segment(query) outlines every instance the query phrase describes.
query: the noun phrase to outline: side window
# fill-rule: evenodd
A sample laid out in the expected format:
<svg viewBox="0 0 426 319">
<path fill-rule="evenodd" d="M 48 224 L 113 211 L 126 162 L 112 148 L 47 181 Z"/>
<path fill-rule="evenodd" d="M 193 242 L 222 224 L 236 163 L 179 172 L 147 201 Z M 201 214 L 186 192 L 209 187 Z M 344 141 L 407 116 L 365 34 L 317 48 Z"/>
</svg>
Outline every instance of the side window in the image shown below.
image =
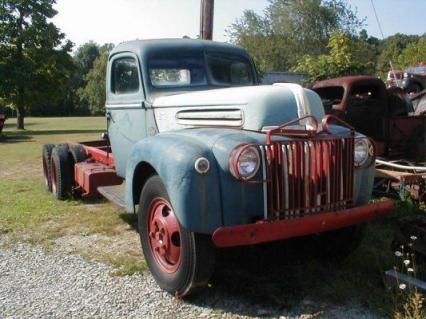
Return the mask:
<svg viewBox="0 0 426 319">
<path fill-rule="evenodd" d="M 140 87 L 137 63 L 135 59 L 131 57 L 126 57 L 117 59 L 113 62 L 112 69 L 111 89 L 113 93 L 118 94 L 125 94 L 134 93 L 138 92 Z"/>
</svg>

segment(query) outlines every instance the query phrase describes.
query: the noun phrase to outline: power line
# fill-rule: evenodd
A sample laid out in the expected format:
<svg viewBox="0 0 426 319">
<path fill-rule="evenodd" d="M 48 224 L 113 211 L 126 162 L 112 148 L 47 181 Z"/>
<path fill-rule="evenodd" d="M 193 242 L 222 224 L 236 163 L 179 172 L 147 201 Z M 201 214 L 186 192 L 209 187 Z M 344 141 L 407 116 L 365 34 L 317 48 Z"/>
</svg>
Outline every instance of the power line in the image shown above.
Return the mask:
<svg viewBox="0 0 426 319">
<path fill-rule="evenodd" d="M 373 0 L 370 0 L 373 10 L 375 16 L 379 29 L 379 30 L 381 34 L 382 40 L 384 40 L 384 35 L 379 18 L 374 4 Z M 389 66 L 390 64 L 391 71 L 394 77 L 394 80 L 396 80 L 396 76 L 392 61 L 390 59 L 389 61 Z"/>
<path fill-rule="evenodd" d="M 371 2 L 375 17 L 381 34 L 382 38 L 383 40 L 384 38 L 384 36 L 380 21 L 378 17 L 377 13 L 373 0 L 370 0 Z"/>
</svg>

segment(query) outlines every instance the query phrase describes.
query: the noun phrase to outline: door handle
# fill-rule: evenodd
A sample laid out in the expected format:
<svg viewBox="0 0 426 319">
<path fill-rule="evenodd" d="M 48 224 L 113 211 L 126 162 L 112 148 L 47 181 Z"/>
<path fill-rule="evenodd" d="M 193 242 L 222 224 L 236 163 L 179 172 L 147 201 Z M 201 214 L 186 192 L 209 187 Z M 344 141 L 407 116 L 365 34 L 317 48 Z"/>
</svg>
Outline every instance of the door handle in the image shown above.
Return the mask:
<svg viewBox="0 0 426 319">
<path fill-rule="evenodd" d="M 110 111 L 106 112 L 106 114 L 107 120 L 111 120 L 114 124 L 115 122 Z"/>
</svg>

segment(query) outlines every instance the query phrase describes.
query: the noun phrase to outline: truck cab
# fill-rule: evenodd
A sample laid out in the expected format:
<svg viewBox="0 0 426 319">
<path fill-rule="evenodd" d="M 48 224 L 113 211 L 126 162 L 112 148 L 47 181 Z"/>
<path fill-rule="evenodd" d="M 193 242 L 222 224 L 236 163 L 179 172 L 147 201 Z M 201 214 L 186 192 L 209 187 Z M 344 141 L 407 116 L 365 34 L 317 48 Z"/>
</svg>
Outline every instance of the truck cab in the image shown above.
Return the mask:
<svg viewBox="0 0 426 319">
<path fill-rule="evenodd" d="M 108 131 L 115 157 L 117 173 L 121 176 L 125 176 L 127 158 L 132 145 L 143 138 L 156 135 L 162 127 L 173 125 L 174 119 L 166 118 L 168 112 L 160 111 L 156 112 L 155 101 L 162 96 L 168 96 L 190 92 L 201 91 L 221 88 L 258 85 L 258 80 L 253 61 L 246 51 L 240 48 L 226 44 L 186 39 L 170 39 L 164 40 L 133 41 L 118 45 L 110 55 L 108 66 L 106 111 L 108 122 Z"/>
<path fill-rule="evenodd" d="M 399 158 L 422 159 L 426 158 L 424 151 L 424 116 L 416 101 L 421 97 L 407 95 L 400 87 L 393 87 L 386 89 L 384 82 L 375 76 L 349 76 L 325 80 L 316 82 L 311 88 L 322 98 L 326 113 L 335 115 L 351 125 L 358 131 L 372 138 L 376 145 L 377 155 L 392 158 Z"/>
<path fill-rule="evenodd" d="M 322 250 L 333 255 L 349 253 L 360 238 L 362 223 L 391 211 L 393 206 L 390 200 L 369 203 L 374 177 L 375 149 L 370 140 L 337 117 L 326 116 L 320 97 L 313 91 L 294 84 L 260 85 L 253 61 L 245 50 L 233 45 L 201 40 L 168 39 L 127 42 L 119 45 L 110 53 L 106 84 L 106 112 L 109 142 L 82 143 L 71 151 L 83 150 L 82 161 L 75 156 L 74 185 L 86 196 L 95 194 L 108 184 L 117 184 L 124 180 L 124 204 L 126 211 L 138 214 L 138 226 L 143 252 L 149 268 L 160 287 L 179 296 L 186 296 L 207 285 L 213 270 L 216 249 L 264 243 L 315 234 Z M 49 160 L 45 161 L 47 180 L 54 182 L 56 192 L 62 184 L 58 183 L 59 168 L 66 160 L 66 149 L 54 147 L 51 158 L 53 170 L 49 174 Z"/>
</svg>

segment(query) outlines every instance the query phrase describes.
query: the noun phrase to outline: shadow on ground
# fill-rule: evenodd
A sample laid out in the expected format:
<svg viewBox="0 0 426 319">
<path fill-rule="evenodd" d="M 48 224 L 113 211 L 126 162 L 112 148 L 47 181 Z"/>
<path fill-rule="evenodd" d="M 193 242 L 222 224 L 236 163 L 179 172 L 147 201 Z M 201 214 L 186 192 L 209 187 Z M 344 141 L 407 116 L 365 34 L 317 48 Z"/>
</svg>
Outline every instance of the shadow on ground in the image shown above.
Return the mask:
<svg viewBox="0 0 426 319">
<path fill-rule="evenodd" d="M 32 139 L 31 136 L 27 135 L 23 135 L 7 134 L 3 133 L 1 134 L 0 135 L 0 143 L 9 144 L 22 142 L 26 142 Z"/>
<path fill-rule="evenodd" d="M 69 130 L 34 130 L 36 131 L 28 130 L 17 131 L 11 132 L 6 133 L 11 136 L 17 135 L 18 136 L 22 136 L 49 135 L 70 134 L 74 134 L 95 133 L 101 133 L 106 131 L 103 129 L 73 129 Z"/>
<path fill-rule="evenodd" d="M 383 283 L 382 271 L 378 265 L 374 262 L 375 256 L 367 256 L 366 249 L 378 249 L 370 246 L 368 237 L 361 246 L 346 259 L 338 258 L 334 256 L 324 256 L 318 252 L 317 237 L 313 236 L 299 239 L 254 246 L 217 250 L 215 271 L 210 286 L 185 302 L 199 306 L 240 315 L 256 316 L 275 315 L 292 311 L 299 312 L 302 306 L 304 313 L 314 313 L 319 311 L 324 304 L 329 306 L 335 304 L 344 306 L 349 302 L 354 302 L 385 312 L 387 311 L 387 298 Z M 137 216 L 133 214 L 121 214 L 121 219 L 130 225 L 137 232 Z M 366 302 L 369 298 L 374 300 Z M 370 297 L 375 294 L 375 298 Z"/>
<path fill-rule="evenodd" d="M 352 256 L 345 260 L 330 260 L 324 257 L 316 256 L 309 239 L 301 239 L 264 245 L 219 251 L 215 272 L 211 282 L 212 286 L 188 302 L 202 307 L 206 307 L 239 315 L 256 316 L 278 316 L 289 313 L 302 314 L 317 314 L 339 305 L 343 307 L 351 307 L 353 302 L 361 305 L 367 309 L 380 309 L 383 313 L 387 312 L 386 301 L 382 301 L 386 296 L 380 271 L 376 269 L 376 275 L 370 278 L 370 284 L 365 284 L 362 277 L 355 273 L 351 275 L 352 259 L 357 257 Z M 375 299 L 378 289 L 380 293 L 372 303 L 365 302 L 366 298 Z M 370 285 L 376 286 L 375 290 L 371 290 L 369 295 L 368 289 Z M 375 268 L 375 264 L 368 267 Z"/>
<path fill-rule="evenodd" d="M 11 118 L 13 119 L 7 119 L 5 123 L 4 124 L 4 128 L 7 129 L 15 129 L 16 127 L 16 118 Z M 37 125 L 37 123 L 33 123 L 29 122 L 30 123 L 25 123 L 25 127 L 27 127 Z"/>
<path fill-rule="evenodd" d="M 35 131 L 27 130 L 8 132 L 4 132 L 0 134 L 0 143 L 14 143 L 23 142 L 31 140 L 33 136 L 47 135 L 80 134 L 102 133 L 106 131 L 102 129 L 98 129 L 94 130 L 39 130 Z"/>
</svg>

